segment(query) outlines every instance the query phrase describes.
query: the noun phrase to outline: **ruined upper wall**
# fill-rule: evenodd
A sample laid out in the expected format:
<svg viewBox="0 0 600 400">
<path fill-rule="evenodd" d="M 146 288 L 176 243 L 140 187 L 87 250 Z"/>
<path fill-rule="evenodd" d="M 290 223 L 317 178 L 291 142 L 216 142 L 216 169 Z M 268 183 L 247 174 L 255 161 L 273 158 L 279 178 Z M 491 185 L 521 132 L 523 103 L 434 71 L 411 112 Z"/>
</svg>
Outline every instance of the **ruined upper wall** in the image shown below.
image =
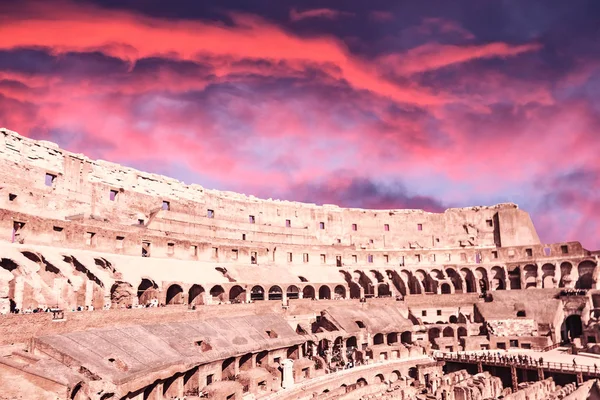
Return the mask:
<svg viewBox="0 0 600 400">
<path fill-rule="evenodd" d="M 0 208 L 60 220 L 103 221 L 110 224 L 123 226 L 142 225 L 149 230 L 183 235 L 234 240 L 248 239 L 256 242 L 310 245 L 345 245 L 367 248 L 433 248 L 488 247 L 539 244 L 539 239 L 528 214 L 511 203 L 485 207 L 453 208 L 441 213 L 431 213 L 420 210 L 363 210 L 276 200 L 264 200 L 231 192 L 207 190 L 196 184 L 189 185 L 174 179 L 137 170 L 101 160 L 94 161 L 83 155 L 62 150 L 54 143 L 29 139 L 3 128 L 0 131 L 0 175 L 4 189 L 17 197 L 10 200 L 3 193 Z M 45 183 L 45 174 L 50 174 L 54 180 L 50 186 Z M 161 211 L 164 201 L 168 202 L 168 211 Z"/>
</svg>

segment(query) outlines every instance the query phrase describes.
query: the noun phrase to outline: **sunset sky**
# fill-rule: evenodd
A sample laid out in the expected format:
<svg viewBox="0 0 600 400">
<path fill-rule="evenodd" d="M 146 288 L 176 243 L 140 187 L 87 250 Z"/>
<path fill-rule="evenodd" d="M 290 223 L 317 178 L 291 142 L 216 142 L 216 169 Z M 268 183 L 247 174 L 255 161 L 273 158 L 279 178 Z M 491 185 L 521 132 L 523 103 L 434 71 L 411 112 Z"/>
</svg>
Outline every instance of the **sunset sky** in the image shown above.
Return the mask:
<svg viewBox="0 0 600 400">
<path fill-rule="evenodd" d="M 165 1 L 161 0 L 33 1 L 0 1 L 0 125 L 26 136 L 57 142 L 62 148 L 215 189 L 230 190 L 258 196 L 362 208 L 421 208 L 434 212 L 448 208 L 514 202 L 531 213 L 543 242 L 578 240 L 591 250 L 600 248 L 600 0 L 526 0 L 416 1 L 384 0 L 304 1 L 271 0 Z"/>
</svg>

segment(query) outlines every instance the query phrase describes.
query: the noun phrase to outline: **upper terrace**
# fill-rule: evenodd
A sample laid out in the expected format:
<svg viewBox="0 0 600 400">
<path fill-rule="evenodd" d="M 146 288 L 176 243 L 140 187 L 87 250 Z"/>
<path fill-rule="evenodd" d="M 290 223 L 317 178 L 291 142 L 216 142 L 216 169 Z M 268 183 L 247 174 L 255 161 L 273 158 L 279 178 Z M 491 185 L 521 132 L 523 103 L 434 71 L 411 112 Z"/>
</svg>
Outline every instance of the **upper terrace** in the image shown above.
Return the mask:
<svg viewBox="0 0 600 400">
<path fill-rule="evenodd" d="M 55 244 L 59 241 L 63 247 L 91 247 L 100 251 L 135 255 L 141 253 L 142 242 L 150 242 L 153 248 L 152 256 L 182 258 L 182 252 L 173 253 L 173 247 L 187 244 L 192 255 L 198 253 L 197 243 L 210 242 L 232 243 L 244 247 L 246 241 L 274 254 L 273 246 L 324 246 L 342 249 L 373 250 L 388 249 L 402 252 L 483 249 L 503 247 L 541 245 L 537 233 L 528 214 L 513 204 L 502 204 L 486 207 L 453 208 L 441 213 L 431 213 L 420 210 L 362 210 L 275 200 L 263 200 L 239 194 L 205 189 L 198 185 L 188 185 L 173 179 L 132 169 L 103 161 L 94 161 L 82 155 L 68 152 L 49 142 L 32 140 L 2 128 L 0 132 L 0 177 L 4 183 L 0 200 L 0 208 L 7 210 L 3 216 L 0 236 L 14 241 L 13 230 L 17 229 L 17 239 L 32 244 Z"/>
</svg>

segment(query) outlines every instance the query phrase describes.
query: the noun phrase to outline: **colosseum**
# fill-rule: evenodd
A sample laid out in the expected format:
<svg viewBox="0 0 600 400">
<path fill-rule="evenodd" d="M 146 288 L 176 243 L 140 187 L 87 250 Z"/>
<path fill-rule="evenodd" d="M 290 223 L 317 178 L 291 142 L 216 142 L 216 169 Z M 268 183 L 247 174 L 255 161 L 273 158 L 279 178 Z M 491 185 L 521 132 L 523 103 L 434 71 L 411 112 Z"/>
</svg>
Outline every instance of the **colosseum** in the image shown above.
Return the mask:
<svg viewBox="0 0 600 400">
<path fill-rule="evenodd" d="M 455 400 L 600 399 L 600 343 L 600 293 L 597 289 L 599 251 L 586 250 L 579 242 L 542 244 L 528 213 L 511 203 L 448 209 L 441 214 L 412 209 L 372 210 L 274 200 L 209 189 L 62 150 L 54 143 L 29 139 L 9 130 L 0 129 L 0 399 L 278 399 L 432 399 Z"/>
</svg>

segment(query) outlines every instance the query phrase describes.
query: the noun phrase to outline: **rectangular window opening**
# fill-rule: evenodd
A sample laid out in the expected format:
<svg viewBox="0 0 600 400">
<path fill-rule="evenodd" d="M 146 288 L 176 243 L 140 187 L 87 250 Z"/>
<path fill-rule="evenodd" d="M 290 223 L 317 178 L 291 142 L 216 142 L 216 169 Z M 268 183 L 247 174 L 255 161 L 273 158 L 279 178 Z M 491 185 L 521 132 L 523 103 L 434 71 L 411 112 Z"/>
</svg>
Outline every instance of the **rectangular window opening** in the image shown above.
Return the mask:
<svg viewBox="0 0 600 400">
<path fill-rule="evenodd" d="M 352 229 L 353 231 L 357 231 L 357 224 L 353 223 L 352 225 Z"/>
<path fill-rule="evenodd" d="M 9 201 L 14 201 L 17 197 L 17 195 L 12 193 L 9 193 Z"/>
<path fill-rule="evenodd" d="M 320 257 L 322 265 L 323 264 L 327 263 L 326 262 L 326 256 L 325 254 L 321 254 Z"/>
<path fill-rule="evenodd" d="M 427 316 L 427 311 L 426 310 L 422 310 L 422 316 Z"/>
<path fill-rule="evenodd" d="M 94 246 L 96 243 L 96 233 L 92 232 L 86 232 L 85 237 L 85 241 L 87 246 Z"/>
<path fill-rule="evenodd" d="M 367 257 L 368 264 L 369 263 L 373 263 L 373 260 L 374 258 L 372 254 L 369 254 Z"/>
<path fill-rule="evenodd" d="M 251 264 L 257 264 L 257 252 L 251 252 Z"/>
<path fill-rule="evenodd" d="M 324 230 L 325 228 L 325 223 L 323 222 L 319 222 L 319 229 Z"/>
<path fill-rule="evenodd" d="M 287 219 L 286 219 L 285 223 L 287 228 L 290 228 L 291 226 L 291 220 Z"/>
<path fill-rule="evenodd" d="M 492 251 L 492 256 L 494 259 L 498 259 L 498 251 Z"/>
<path fill-rule="evenodd" d="M 417 229 L 418 231 L 422 231 L 423 230 L 423 226 L 420 222 L 418 225 L 417 223 Z"/>
<path fill-rule="evenodd" d="M 110 201 L 116 201 L 118 196 L 118 191 L 116 190 L 111 189 L 109 193 L 109 197 Z"/>
<path fill-rule="evenodd" d="M 175 246 L 175 244 L 173 243 L 168 243 L 167 246 L 167 254 L 172 255 L 174 254 Z"/>
<path fill-rule="evenodd" d="M 487 221 L 486 219 L 486 223 L 488 227 L 493 227 L 493 221 L 492 219 L 488 219 Z"/>
<path fill-rule="evenodd" d="M 45 185 L 50 187 L 54 186 L 55 181 L 57 176 L 53 174 L 49 173 L 46 173 L 45 176 Z"/>
<path fill-rule="evenodd" d="M 303 261 L 304 263 L 308 263 L 309 261 L 309 255 L 308 253 L 304 253 L 303 256 Z"/>
<path fill-rule="evenodd" d="M 255 222 L 255 216 L 253 215 L 249 215 L 249 223 L 254 224 Z"/>
<path fill-rule="evenodd" d="M 390 229 L 390 228 L 389 224 L 384 224 L 384 231 L 389 231 Z"/>
<path fill-rule="evenodd" d="M 232 259 L 234 260 L 238 260 L 238 250 L 236 249 L 232 249 Z"/>
<path fill-rule="evenodd" d="M 562 244 L 561 249 L 562 254 L 568 254 L 568 247 L 567 245 L 563 245 Z"/>
<path fill-rule="evenodd" d="M 196 257 L 198 254 L 198 246 L 196 245 L 191 245 L 190 248 L 190 255 L 194 257 Z"/>
<path fill-rule="evenodd" d="M 245 242 L 246 238 L 246 234 L 244 234 L 246 233 L 242 234 L 242 240 L 244 240 Z"/>
<path fill-rule="evenodd" d="M 389 263 L 389 257 L 388 255 L 384 255 L 384 261 L 385 263 Z"/>
<path fill-rule="evenodd" d="M 532 257 L 533 255 L 532 249 L 531 248 L 527 248 L 529 249 L 526 249 L 526 256 L 528 257 Z"/>
<path fill-rule="evenodd" d="M 124 239 L 126 239 L 122 236 L 117 236 L 116 239 L 116 248 L 118 249 L 122 249 L 123 247 Z"/>
<path fill-rule="evenodd" d="M 170 210 L 170 202 L 168 201 L 163 201 L 162 204 L 162 210 Z"/>
<path fill-rule="evenodd" d="M 337 267 L 341 267 L 342 265 L 342 257 L 341 255 L 337 255 L 336 258 L 336 265 Z"/>
<path fill-rule="evenodd" d="M 352 255 L 352 259 L 354 264 L 357 264 L 357 255 Z"/>
<path fill-rule="evenodd" d="M 416 260 L 417 262 L 421 262 L 421 255 L 419 254 L 416 255 Z"/>
<path fill-rule="evenodd" d="M 146 241 L 142 241 L 142 257 L 150 257 L 151 243 L 152 242 Z"/>
<path fill-rule="evenodd" d="M 293 260 L 293 253 L 289 252 L 287 253 L 287 257 L 288 255 L 287 259 L 290 264 Z"/>
<path fill-rule="evenodd" d="M 207 212 L 207 217 L 210 218 L 214 218 L 215 213 L 214 210 L 210 209 L 208 209 Z"/>
<path fill-rule="evenodd" d="M 144 219 L 138 219 L 138 225 L 144 225 Z"/>
<path fill-rule="evenodd" d="M 213 247 L 212 250 L 212 257 L 213 259 L 217 259 L 218 257 L 218 247 Z"/>
</svg>

